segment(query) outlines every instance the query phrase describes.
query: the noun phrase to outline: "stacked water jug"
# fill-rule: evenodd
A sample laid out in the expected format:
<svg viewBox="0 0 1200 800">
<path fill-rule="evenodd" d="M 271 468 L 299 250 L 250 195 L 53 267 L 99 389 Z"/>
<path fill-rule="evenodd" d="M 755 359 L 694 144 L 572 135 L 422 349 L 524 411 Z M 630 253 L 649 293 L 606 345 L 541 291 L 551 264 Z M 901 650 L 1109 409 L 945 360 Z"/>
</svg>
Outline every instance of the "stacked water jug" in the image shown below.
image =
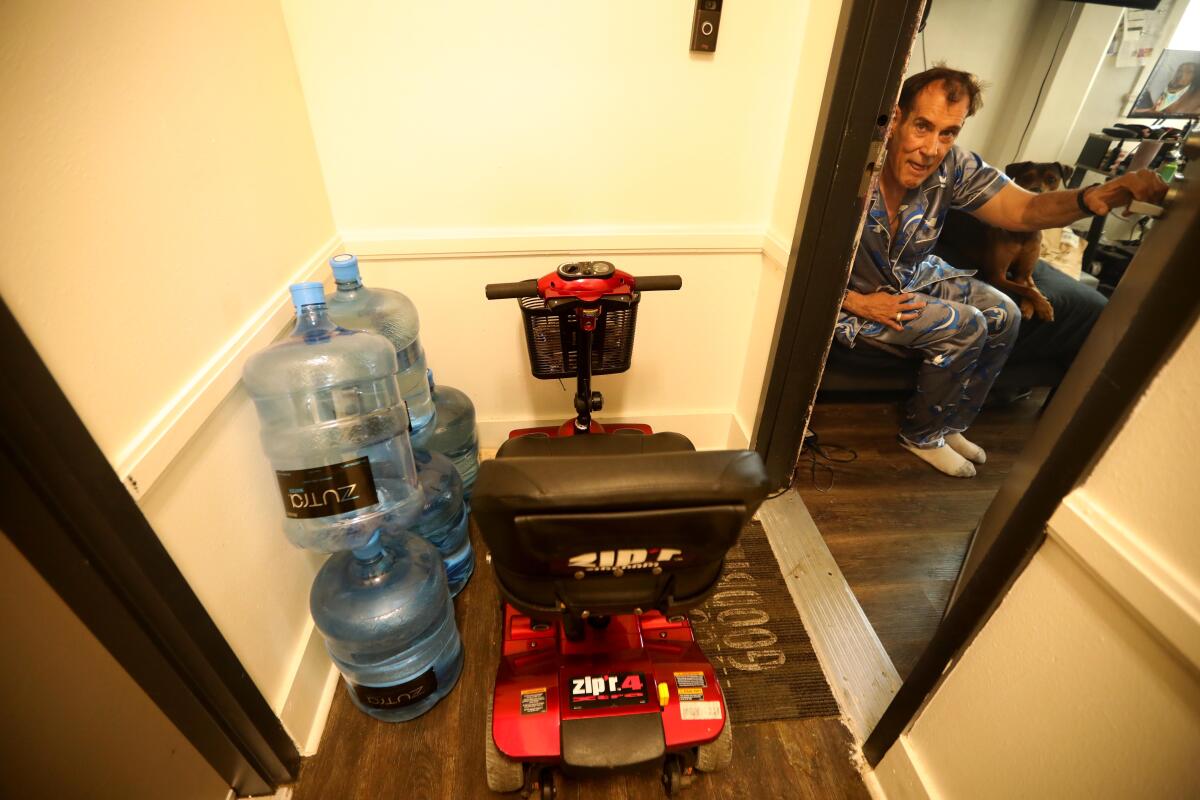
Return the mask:
<svg viewBox="0 0 1200 800">
<path fill-rule="evenodd" d="M 310 592 L 310 610 L 355 704 L 369 715 L 388 721 L 408 720 L 424 713 L 455 686 L 464 660 L 451 599 L 465 585 L 474 570 L 474 554 L 467 535 L 468 495 L 479 463 L 473 406 L 463 393 L 444 385 L 434 388 L 418 336 L 418 316 L 410 300 L 398 292 L 363 288 L 354 256 L 336 256 L 332 261 L 338 291 L 327 301 L 321 283 L 301 283 L 290 287 L 297 318 L 292 334 L 249 359 L 242 378 L 258 411 L 263 447 L 275 471 L 284 508 L 284 532 L 295 546 L 332 554 L 320 569 Z"/>
</svg>

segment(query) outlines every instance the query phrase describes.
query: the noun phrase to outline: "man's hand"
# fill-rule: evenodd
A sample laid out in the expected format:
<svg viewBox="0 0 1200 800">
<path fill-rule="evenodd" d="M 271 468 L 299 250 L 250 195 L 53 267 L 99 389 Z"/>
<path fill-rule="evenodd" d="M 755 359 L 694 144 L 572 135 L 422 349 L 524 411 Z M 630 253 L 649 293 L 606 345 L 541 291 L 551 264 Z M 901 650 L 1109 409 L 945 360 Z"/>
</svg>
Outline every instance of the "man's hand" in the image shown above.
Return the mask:
<svg viewBox="0 0 1200 800">
<path fill-rule="evenodd" d="M 883 324 L 898 331 L 904 330 L 904 322 L 918 317 L 920 308 L 925 307 L 926 302 L 912 294 L 904 293 L 896 294 L 882 291 L 866 294 L 850 291 L 846 295 L 842 306 L 845 311 L 856 316 Z"/>
<path fill-rule="evenodd" d="M 1126 207 L 1133 199 L 1160 205 L 1168 189 L 1167 184 L 1155 173 L 1145 168 L 1135 172 L 1125 174 L 1109 182 L 1085 189 L 1083 201 L 1092 212 L 1098 215 L 1106 215 L 1114 209 Z"/>
</svg>

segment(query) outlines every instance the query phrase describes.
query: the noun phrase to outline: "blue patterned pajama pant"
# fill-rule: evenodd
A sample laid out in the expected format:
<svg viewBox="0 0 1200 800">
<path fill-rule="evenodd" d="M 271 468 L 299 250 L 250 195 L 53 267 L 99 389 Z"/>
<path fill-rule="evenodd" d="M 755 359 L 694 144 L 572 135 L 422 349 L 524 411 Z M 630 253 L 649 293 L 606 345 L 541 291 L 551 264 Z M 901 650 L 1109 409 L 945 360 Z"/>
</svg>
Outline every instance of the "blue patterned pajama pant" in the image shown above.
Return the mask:
<svg viewBox="0 0 1200 800">
<path fill-rule="evenodd" d="M 1008 358 L 1016 340 L 1021 316 L 1017 305 L 1007 296 L 988 284 L 970 277 L 957 277 L 936 282 L 913 295 L 927 303 L 918 316 L 905 322 L 903 331 L 898 331 L 876 322 L 864 320 L 856 336 L 870 344 L 906 354 L 918 350 L 922 357 L 916 391 L 907 402 L 900 437 L 914 446 L 928 448 L 943 445 L 945 435 L 965 431 L 977 417 L 992 385 Z"/>
</svg>

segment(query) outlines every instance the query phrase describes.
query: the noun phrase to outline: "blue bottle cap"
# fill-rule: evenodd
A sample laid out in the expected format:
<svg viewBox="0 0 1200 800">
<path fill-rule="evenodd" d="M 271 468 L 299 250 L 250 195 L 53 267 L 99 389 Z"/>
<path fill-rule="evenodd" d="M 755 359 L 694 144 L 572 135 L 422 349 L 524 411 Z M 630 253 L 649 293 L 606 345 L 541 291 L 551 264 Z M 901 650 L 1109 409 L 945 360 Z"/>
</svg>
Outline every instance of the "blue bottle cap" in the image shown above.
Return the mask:
<svg viewBox="0 0 1200 800">
<path fill-rule="evenodd" d="M 324 286 L 319 282 L 303 282 L 294 284 L 289 287 L 294 307 L 298 311 L 307 305 L 325 305 Z"/>
<path fill-rule="evenodd" d="M 330 262 L 336 281 L 342 283 L 355 282 L 359 280 L 360 276 L 357 256 L 350 254 L 341 254 L 331 257 Z"/>
</svg>

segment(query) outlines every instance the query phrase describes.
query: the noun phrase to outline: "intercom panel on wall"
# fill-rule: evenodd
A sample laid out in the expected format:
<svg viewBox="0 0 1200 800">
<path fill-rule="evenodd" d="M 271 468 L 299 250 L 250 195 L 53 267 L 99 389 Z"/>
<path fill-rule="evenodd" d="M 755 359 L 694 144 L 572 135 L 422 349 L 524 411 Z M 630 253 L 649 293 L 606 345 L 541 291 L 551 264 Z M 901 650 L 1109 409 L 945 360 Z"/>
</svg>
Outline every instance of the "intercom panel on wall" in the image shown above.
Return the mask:
<svg viewBox="0 0 1200 800">
<path fill-rule="evenodd" d="M 724 0 L 697 0 L 694 18 L 691 44 L 690 49 L 696 52 L 714 52 L 716 48 L 722 5 Z"/>
</svg>

